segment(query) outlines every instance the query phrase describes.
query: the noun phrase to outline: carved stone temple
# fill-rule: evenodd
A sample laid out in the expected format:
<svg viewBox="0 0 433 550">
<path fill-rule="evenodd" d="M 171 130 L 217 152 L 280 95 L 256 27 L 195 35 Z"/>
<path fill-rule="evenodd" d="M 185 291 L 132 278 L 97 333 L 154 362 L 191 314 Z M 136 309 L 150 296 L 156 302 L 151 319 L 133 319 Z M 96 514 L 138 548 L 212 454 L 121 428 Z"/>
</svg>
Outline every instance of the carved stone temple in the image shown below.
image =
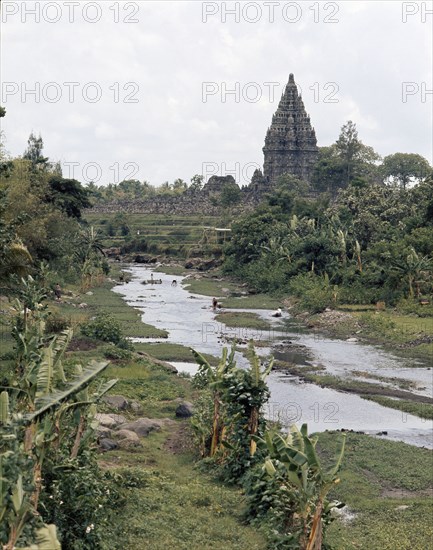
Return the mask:
<svg viewBox="0 0 433 550">
<path fill-rule="evenodd" d="M 273 116 L 272 123 L 267 132 L 263 149 L 264 157 L 264 177 L 271 185 L 276 183 L 280 175 L 290 174 L 306 181 L 310 181 L 313 166 L 317 160 L 318 154 L 317 140 L 314 129 L 311 125 L 310 118 L 306 112 L 302 98 L 298 93 L 293 73 L 289 75 L 289 80 L 281 99 L 277 110 Z"/>
</svg>

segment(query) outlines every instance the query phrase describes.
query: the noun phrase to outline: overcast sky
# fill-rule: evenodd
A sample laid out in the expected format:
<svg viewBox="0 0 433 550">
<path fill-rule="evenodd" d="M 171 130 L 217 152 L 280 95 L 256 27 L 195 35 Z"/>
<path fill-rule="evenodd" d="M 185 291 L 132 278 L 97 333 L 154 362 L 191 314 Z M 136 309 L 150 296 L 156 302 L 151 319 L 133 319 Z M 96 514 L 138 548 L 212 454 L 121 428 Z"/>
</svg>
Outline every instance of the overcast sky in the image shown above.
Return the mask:
<svg viewBox="0 0 433 550">
<path fill-rule="evenodd" d="M 23 154 L 30 131 L 43 135 L 46 156 L 64 163 L 64 174 L 80 180 L 99 179 L 99 185 L 132 177 L 157 185 L 180 177 L 188 181 L 194 174 L 233 173 L 238 182 L 245 185 L 255 166 L 262 165 L 265 134 L 291 71 L 299 85 L 321 147 L 337 140 L 341 126 L 350 119 L 356 123 L 361 140 L 383 156 L 397 152 L 419 153 L 432 162 L 432 26 L 433 2 L 368 1 L 362 2 L 203 2 L 197 1 L 79 2 L 13 2 L 2 0 L 2 103 L 8 111 L 2 122 L 8 152 L 14 156 Z"/>
</svg>

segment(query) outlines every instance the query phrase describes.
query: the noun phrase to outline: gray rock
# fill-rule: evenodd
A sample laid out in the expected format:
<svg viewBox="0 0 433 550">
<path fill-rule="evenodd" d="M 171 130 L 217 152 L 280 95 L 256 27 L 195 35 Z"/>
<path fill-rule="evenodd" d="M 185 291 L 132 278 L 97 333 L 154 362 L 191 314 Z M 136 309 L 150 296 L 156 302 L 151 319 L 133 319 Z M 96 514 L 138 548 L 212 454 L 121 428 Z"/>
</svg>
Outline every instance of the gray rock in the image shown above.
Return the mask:
<svg viewBox="0 0 433 550">
<path fill-rule="evenodd" d="M 148 436 L 152 431 L 160 431 L 163 421 L 159 420 L 155 420 L 147 418 L 140 418 L 135 421 L 123 424 L 119 426 L 119 430 L 126 430 L 134 432 L 139 436 L 144 437 Z"/>
<path fill-rule="evenodd" d="M 353 343 L 358 342 L 358 339 L 354 337 L 350 337 L 352 338 L 349 338 L 345 341 Z"/>
<path fill-rule="evenodd" d="M 103 401 L 109 405 L 109 406 L 118 410 L 125 410 L 127 409 L 129 405 L 129 401 L 123 396 L 119 395 L 108 395 L 103 398 Z"/>
<path fill-rule="evenodd" d="M 137 401 L 132 401 L 129 403 L 129 407 L 131 411 L 137 414 L 141 412 L 142 410 L 142 404 Z"/>
<path fill-rule="evenodd" d="M 116 439 L 120 440 L 124 439 L 128 439 L 131 441 L 139 441 L 139 438 L 137 434 L 133 431 L 125 429 L 120 429 L 113 432 L 113 434 Z"/>
<path fill-rule="evenodd" d="M 112 431 L 110 428 L 99 425 L 97 429 L 96 430 L 96 435 L 98 439 L 111 438 L 111 435 Z"/>
<path fill-rule="evenodd" d="M 102 426 L 114 429 L 121 424 L 125 423 L 128 420 L 124 416 L 115 414 L 106 414 L 100 413 L 95 416 L 95 418 Z"/>
<path fill-rule="evenodd" d="M 185 401 L 181 402 L 176 409 L 176 417 L 183 418 L 187 418 L 193 416 L 194 412 L 194 408 L 192 403 Z"/>
<path fill-rule="evenodd" d="M 128 449 L 141 446 L 141 444 L 138 436 L 135 432 L 125 429 L 121 429 L 114 432 L 113 434 L 116 438 L 119 448 L 124 449 Z"/>
<path fill-rule="evenodd" d="M 113 440 L 108 438 L 103 438 L 105 439 L 101 439 L 99 443 L 100 447 L 103 451 L 109 451 L 114 450 L 118 448 L 118 444 Z"/>
</svg>

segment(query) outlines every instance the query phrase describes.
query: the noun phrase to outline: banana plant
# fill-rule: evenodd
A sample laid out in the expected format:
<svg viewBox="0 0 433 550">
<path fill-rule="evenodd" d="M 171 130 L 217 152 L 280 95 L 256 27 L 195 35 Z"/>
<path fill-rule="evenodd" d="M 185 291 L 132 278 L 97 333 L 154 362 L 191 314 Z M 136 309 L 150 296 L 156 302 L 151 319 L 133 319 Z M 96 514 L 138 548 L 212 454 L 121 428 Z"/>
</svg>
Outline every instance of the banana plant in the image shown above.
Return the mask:
<svg viewBox="0 0 433 550">
<path fill-rule="evenodd" d="M 209 454 L 210 458 L 214 456 L 220 448 L 224 435 L 225 430 L 224 423 L 224 418 L 222 414 L 222 402 L 221 400 L 225 374 L 230 370 L 235 368 L 236 364 L 234 360 L 235 348 L 234 344 L 229 355 L 228 349 L 224 348 L 222 354 L 221 359 L 216 367 L 212 367 L 206 359 L 198 352 L 191 348 L 192 353 L 199 366 L 199 369 L 195 379 L 196 384 L 200 387 L 209 387 L 212 393 L 213 409 L 213 414 L 211 434 L 211 444 Z"/>
<path fill-rule="evenodd" d="M 324 523 L 324 517 L 328 518 L 332 508 L 344 506 L 338 502 L 328 502 L 327 497 L 330 490 L 341 481 L 338 476 L 344 454 L 345 442 L 345 433 L 342 438 L 334 465 L 326 471 L 322 466 L 316 450 L 317 438 L 309 438 L 307 425 L 303 424 L 300 430 L 295 426 L 291 427 L 286 438 L 278 433 L 268 431 L 262 439 L 256 438 L 257 443 L 267 450 L 268 455 L 262 467 L 270 477 L 281 475 L 287 490 L 291 497 L 291 506 L 287 513 L 291 516 L 287 522 L 299 535 L 299 547 L 303 550 L 320 550 L 322 546 Z"/>
<path fill-rule="evenodd" d="M 9 409 L 9 394 L 4 390 L 0 395 L 0 522 L 2 534 L 7 536 L 7 543 L 3 546 L 3 550 L 60 550 L 61 546 L 57 538 L 55 525 L 45 525 L 36 530 L 36 544 L 29 548 L 21 548 L 16 546 L 16 542 L 19 538 L 28 522 L 36 519 L 36 513 L 31 501 L 31 493 L 28 487 L 28 482 L 33 477 L 32 464 L 20 443 L 20 430 L 22 430 L 22 417 L 18 415 L 11 415 Z"/>
<path fill-rule="evenodd" d="M 250 363 L 250 369 L 252 385 L 252 388 L 259 388 L 260 385 L 265 382 L 273 367 L 274 362 L 274 358 L 272 357 L 267 367 L 262 371 L 262 366 L 261 361 L 254 348 L 254 341 L 250 339 L 247 357 Z M 260 408 L 258 404 L 254 404 L 251 409 L 248 424 L 248 432 L 251 436 L 250 447 L 250 455 L 254 456 L 257 448 L 257 444 L 254 438 L 258 431 L 259 423 Z"/>
<path fill-rule="evenodd" d="M 7 393 L 3 391 L 0 402 L 0 414 L 2 449 L 5 436 L 13 436 L 16 456 L 32 456 L 31 474 L 28 478 L 27 485 L 24 489 L 21 473 L 14 481 L 13 498 L 14 510 L 7 523 L 9 540 L 7 548 L 14 548 L 26 522 L 37 514 L 42 481 L 42 466 L 47 453 L 60 440 L 62 423 L 59 418 L 68 410 L 73 410 L 78 418 L 71 458 L 76 458 L 82 440 L 90 435 L 85 433 L 86 424 L 91 425 L 95 417 L 94 403 L 118 381 L 113 380 L 100 386 L 91 397 L 86 387 L 108 366 L 108 362 L 93 362 L 84 368 L 79 368 L 69 380 L 65 376 L 62 361 L 65 352 L 72 337 L 72 330 L 67 330 L 47 342 L 42 329 L 35 320 L 35 325 L 41 333 L 37 336 L 31 331 L 21 334 L 23 370 L 24 374 L 16 390 L 26 397 L 21 400 L 20 432 L 8 433 L 9 419 Z M 41 541 L 49 541 L 53 534 L 52 530 L 41 530 L 38 536 Z M 4 470 L 5 461 L 10 459 L 8 453 L 1 455 L 0 472 Z M 4 496 L 4 490 L 0 487 L 0 495 Z M 5 515 L 5 510 L 1 510 L 0 517 Z M 24 432 L 24 437 L 18 435 Z"/>
</svg>

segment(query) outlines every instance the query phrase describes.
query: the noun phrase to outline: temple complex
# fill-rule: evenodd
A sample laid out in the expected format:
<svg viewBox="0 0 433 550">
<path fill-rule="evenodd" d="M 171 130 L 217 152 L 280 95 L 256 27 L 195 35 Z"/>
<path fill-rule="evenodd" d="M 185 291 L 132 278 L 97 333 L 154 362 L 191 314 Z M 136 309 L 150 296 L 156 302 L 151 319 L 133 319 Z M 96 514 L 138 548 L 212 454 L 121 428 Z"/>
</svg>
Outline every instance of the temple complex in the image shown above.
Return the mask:
<svg viewBox="0 0 433 550">
<path fill-rule="evenodd" d="M 311 125 L 310 118 L 306 112 L 302 98 L 298 93 L 293 73 L 289 75 L 289 80 L 281 99 L 277 110 L 273 116 L 272 123 L 267 132 L 263 149 L 264 157 L 264 177 L 271 185 L 276 183 L 279 177 L 285 174 L 293 175 L 303 180 L 310 181 L 311 173 L 318 156 L 318 150 L 315 132 Z"/>
</svg>

